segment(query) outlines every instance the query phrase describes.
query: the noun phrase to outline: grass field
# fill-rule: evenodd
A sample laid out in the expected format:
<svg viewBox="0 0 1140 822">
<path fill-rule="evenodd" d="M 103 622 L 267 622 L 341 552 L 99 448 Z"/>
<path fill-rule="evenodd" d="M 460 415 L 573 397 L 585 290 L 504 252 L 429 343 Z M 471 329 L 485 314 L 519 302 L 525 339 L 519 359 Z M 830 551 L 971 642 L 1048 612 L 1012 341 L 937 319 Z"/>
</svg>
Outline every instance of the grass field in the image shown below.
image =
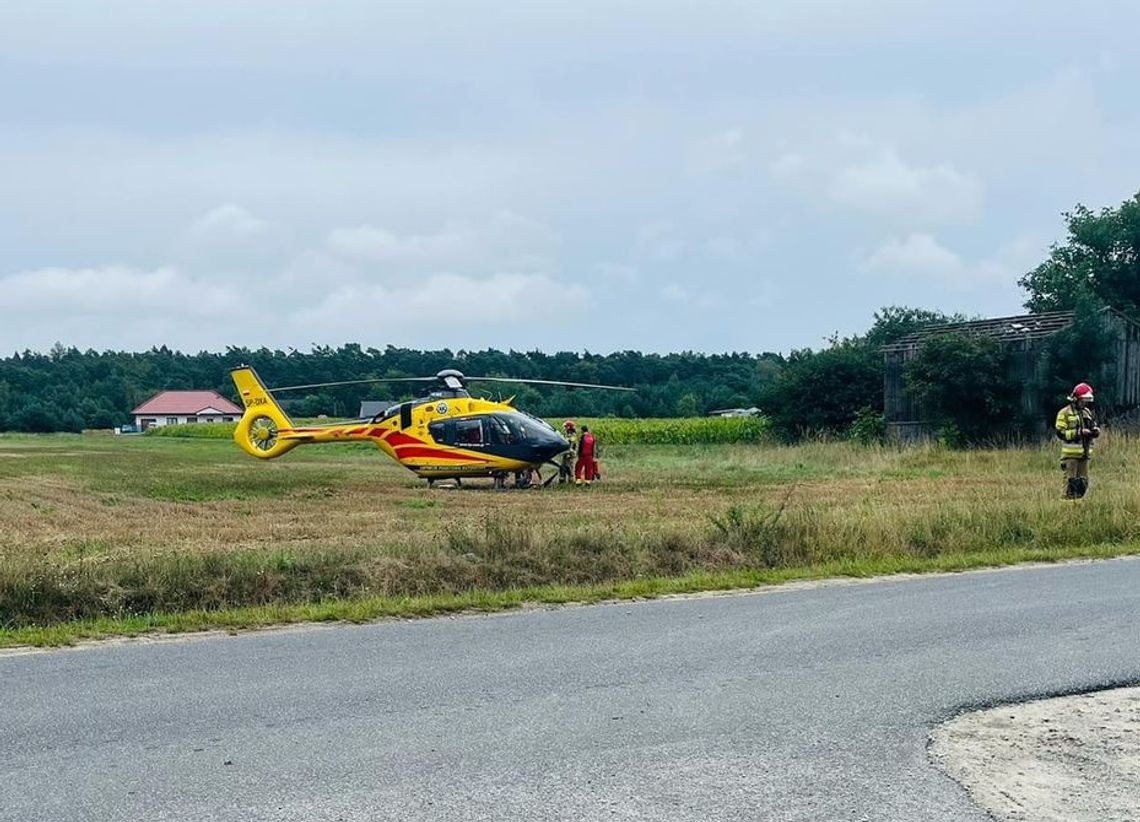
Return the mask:
<svg viewBox="0 0 1140 822">
<path fill-rule="evenodd" d="M 0 645 L 58 643 L 81 637 L 214 627 L 230 628 L 309 619 L 359 619 L 483 608 L 746 586 L 795 578 L 963 568 L 1028 560 L 1138 552 L 1140 491 L 1130 467 L 1140 463 L 1140 441 L 1105 435 L 1094 463 L 1092 493 L 1080 503 L 1063 502 L 1056 446 L 999 451 L 869 448 L 839 442 L 801 445 L 610 445 L 604 454 L 604 481 L 588 488 L 566 487 L 499 493 L 473 483 L 461 490 L 430 489 L 368 444 L 302 448 L 272 463 L 250 459 L 226 440 L 145 437 L 0 435 Z"/>
</svg>

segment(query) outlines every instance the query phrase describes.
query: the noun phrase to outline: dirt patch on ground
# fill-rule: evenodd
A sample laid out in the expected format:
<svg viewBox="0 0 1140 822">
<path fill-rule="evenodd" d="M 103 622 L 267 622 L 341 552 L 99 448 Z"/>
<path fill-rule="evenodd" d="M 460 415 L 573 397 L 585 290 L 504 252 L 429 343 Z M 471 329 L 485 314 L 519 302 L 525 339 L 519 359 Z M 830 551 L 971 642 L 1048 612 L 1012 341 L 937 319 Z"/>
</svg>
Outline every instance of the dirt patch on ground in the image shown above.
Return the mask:
<svg viewBox="0 0 1140 822">
<path fill-rule="evenodd" d="M 1040 822 L 1134 822 L 1140 819 L 1140 688 L 1127 688 L 989 709 L 964 715 L 937 728 L 932 735 L 931 758 L 967 789 L 971 796 L 997 819 Z"/>
</svg>

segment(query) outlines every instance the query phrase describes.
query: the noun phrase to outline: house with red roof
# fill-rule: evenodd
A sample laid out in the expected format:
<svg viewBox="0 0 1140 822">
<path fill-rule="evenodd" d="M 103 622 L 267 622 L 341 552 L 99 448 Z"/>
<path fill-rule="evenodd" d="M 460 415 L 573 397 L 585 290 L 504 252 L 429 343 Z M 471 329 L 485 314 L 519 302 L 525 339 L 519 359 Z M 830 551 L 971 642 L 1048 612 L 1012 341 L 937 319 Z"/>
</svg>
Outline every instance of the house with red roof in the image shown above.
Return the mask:
<svg viewBox="0 0 1140 822">
<path fill-rule="evenodd" d="M 133 410 L 136 431 L 166 425 L 212 422 L 232 422 L 240 418 L 243 413 L 241 408 L 214 391 L 197 391 L 167 390 L 154 396 Z"/>
</svg>

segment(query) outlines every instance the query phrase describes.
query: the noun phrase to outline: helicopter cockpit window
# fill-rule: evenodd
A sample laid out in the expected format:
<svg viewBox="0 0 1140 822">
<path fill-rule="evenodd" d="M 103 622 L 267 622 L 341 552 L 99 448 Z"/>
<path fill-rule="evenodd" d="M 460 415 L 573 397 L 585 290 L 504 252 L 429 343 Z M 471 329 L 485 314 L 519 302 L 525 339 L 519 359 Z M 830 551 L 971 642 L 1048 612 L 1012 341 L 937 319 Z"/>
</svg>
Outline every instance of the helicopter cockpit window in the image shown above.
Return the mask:
<svg viewBox="0 0 1140 822">
<path fill-rule="evenodd" d="M 431 437 L 435 442 L 443 444 L 450 444 L 446 429 L 448 424 L 446 421 L 437 421 L 429 425 L 429 433 Z"/>
<path fill-rule="evenodd" d="M 514 414 L 510 419 L 511 426 L 518 439 L 524 441 L 541 441 L 547 438 L 552 431 L 549 427 L 540 421 L 523 414 Z"/>
<path fill-rule="evenodd" d="M 500 445 L 510 445 L 514 443 L 516 438 L 508 422 L 505 418 L 495 415 L 487 418 L 487 425 L 488 441 L 493 444 Z"/>
<path fill-rule="evenodd" d="M 481 445 L 483 442 L 482 423 L 481 419 L 461 419 L 455 421 L 455 441 L 457 445 Z"/>
</svg>

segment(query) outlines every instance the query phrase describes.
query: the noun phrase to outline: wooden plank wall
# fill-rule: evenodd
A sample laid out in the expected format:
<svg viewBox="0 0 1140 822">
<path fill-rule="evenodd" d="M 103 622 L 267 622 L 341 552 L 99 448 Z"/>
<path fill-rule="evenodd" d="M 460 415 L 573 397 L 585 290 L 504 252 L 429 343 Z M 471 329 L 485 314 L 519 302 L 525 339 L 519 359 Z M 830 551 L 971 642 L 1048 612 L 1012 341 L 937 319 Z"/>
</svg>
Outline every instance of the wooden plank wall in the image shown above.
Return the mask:
<svg viewBox="0 0 1140 822">
<path fill-rule="evenodd" d="M 933 434 L 933 429 L 923 409 L 906 393 L 904 380 L 906 364 L 917 355 L 919 347 L 917 343 L 904 349 L 885 352 L 884 409 L 888 437 L 908 443 L 924 439 Z M 1116 395 L 1114 406 L 1104 410 L 1111 416 L 1126 415 L 1140 419 L 1140 327 L 1113 312 L 1105 314 L 1106 323 L 1116 337 L 1116 361 L 1114 365 Z M 1031 418 L 1041 417 L 1040 400 L 1032 390 L 1040 365 L 1040 355 L 1045 342 L 1044 338 L 1013 342 L 1013 376 L 1024 385 L 1021 401 L 1023 412 Z M 1052 420 L 1039 419 L 1041 430 L 1046 430 Z"/>
</svg>

